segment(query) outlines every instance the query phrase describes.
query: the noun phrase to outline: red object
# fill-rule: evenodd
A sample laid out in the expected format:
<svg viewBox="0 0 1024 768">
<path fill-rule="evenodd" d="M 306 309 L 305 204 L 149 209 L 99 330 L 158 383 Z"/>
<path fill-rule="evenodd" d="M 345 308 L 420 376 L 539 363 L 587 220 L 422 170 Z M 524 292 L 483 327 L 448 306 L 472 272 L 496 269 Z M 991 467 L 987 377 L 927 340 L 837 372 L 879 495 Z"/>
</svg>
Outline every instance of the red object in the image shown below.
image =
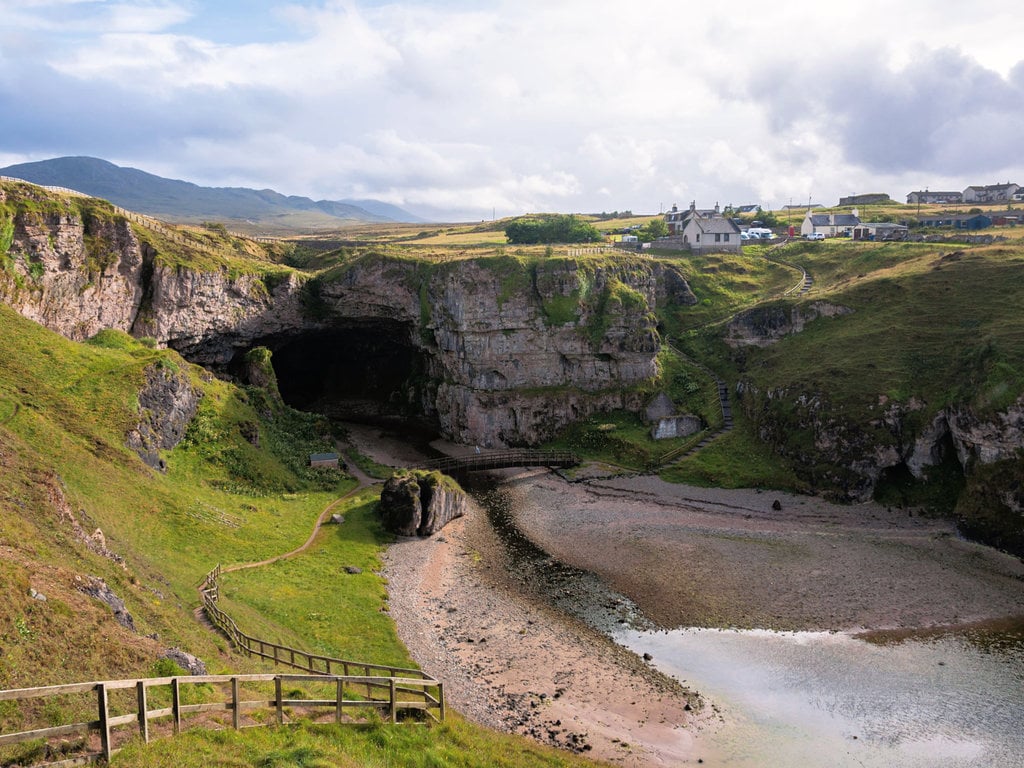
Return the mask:
<svg viewBox="0 0 1024 768">
<path fill-rule="evenodd" d="M 795 227 L 791 224 L 788 229 L 788 233 L 789 237 L 793 237 L 795 234 Z"/>
</svg>

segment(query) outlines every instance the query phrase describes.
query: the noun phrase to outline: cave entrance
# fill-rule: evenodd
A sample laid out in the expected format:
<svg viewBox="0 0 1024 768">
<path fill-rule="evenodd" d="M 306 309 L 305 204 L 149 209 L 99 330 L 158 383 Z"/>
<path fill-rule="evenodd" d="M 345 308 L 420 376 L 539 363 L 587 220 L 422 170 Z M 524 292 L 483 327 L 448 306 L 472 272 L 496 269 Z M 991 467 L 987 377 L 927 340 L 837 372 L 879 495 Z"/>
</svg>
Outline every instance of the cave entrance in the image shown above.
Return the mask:
<svg viewBox="0 0 1024 768">
<path fill-rule="evenodd" d="M 424 414 L 422 391 L 427 381 L 425 359 L 409 340 L 410 329 L 404 324 L 377 320 L 371 323 L 357 323 L 344 327 L 304 332 L 298 335 L 261 341 L 272 351 L 272 362 L 282 399 L 291 406 L 301 410 L 321 413 L 334 420 L 376 423 L 416 422 L 419 426 L 434 426 Z"/>
</svg>

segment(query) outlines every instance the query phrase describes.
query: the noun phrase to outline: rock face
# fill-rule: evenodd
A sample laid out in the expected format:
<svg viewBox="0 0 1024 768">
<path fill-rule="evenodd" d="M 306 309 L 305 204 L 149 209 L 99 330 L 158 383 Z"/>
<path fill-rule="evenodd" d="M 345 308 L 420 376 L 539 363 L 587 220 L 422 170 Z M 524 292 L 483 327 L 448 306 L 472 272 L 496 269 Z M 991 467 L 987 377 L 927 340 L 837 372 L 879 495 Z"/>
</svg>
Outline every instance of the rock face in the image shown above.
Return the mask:
<svg viewBox="0 0 1024 768">
<path fill-rule="evenodd" d="M 389 479 L 382 490 L 379 508 L 385 528 L 394 533 L 405 536 L 430 536 L 442 528 L 450 521 L 465 514 L 468 502 L 466 494 L 451 480 L 436 472 L 415 471 L 396 475 Z"/>
<path fill-rule="evenodd" d="M 0 271 L 0 298 L 25 316 L 72 339 L 83 340 L 106 328 L 129 330 L 138 314 L 143 294 L 144 263 L 152 259 L 152 253 L 140 243 L 129 223 L 123 219 L 85 216 L 68 206 L 57 206 L 44 213 L 26 212 L 14 217 L 11 243 L 7 255 L 10 260 L 10 272 Z"/>
<path fill-rule="evenodd" d="M 728 324 L 724 340 L 732 347 L 755 346 L 767 346 L 790 334 L 802 332 L 807 323 L 823 317 L 833 317 L 853 313 L 853 309 L 823 301 L 817 301 L 805 305 L 788 308 L 779 306 L 758 308 L 740 313 Z"/>
<path fill-rule="evenodd" d="M 17 213 L 13 221 L 8 271 L 0 270 L 0 297 L 25 315 L 73 339 L 84 339 L 105 328 L 117 328 L 173 348 L 192 361 L 224 371 L 257 345 L 276 351 L 296 338 L 340 328 L 359 337 L 374 333 L 405 348 L 404 356 L 417 362 L 404 388 L 394 393 L 409 410 L 435 421 L 445 436 L 462 443 L 495 446 L 536 444 L 570 423 L 596 412 L 620 408 L 639 412 L 642 405 L 634 390 L 656 375 L 660 343 L 653 311 L 659 305 L 696 303 L 684 276 L 672 265 L 629 254 L 595 262 L 556 257 L 531 261 L 505 256 L 433 264 L 369 255 L 324 279 L 280 269 L 271 276 L 234 271 L 224 267 L 189 268 L 188 245 L 178 245 L 172 263 L 160 250 L 162 241 L 98 201 L 74 203 L 51 195 L 48 214 Z M 209 262 L 209 255 L 196 250 L 196 263 Z"/>
<path fill-rule="evenodd" d="M 185 372 L 158 364 L 146 368 L 146 383 L 138 397 L 140 413 L 140 423 L 126 435 L 126 442 L 149 466 L 163 471 L 166 467 L 159 454 L 159 450 L 169 450 L 180 442 L 190 421 L 196 413 L 199 397 Z"/>
<path fill-rule="evenodd" d="M 962 528 L 976 538 L 1024 556 L 1024 532 L 1020 512 L 1024 498 L 1024 396 L 999 412 L 981 414 L 964 405 L 949 406 L 930 416 L 926 404 L 913 398 L 903 404 L 881 396 L 869 411 L 870 419 L 854 419 L 834 408 L 823 393 L 791 392 L 781 389 L 759 392 L 743 381 L 736 388 L 748 416 L 757 424 L 758 436 L 791 462 L 796 472 L 814 490 L 844 501 L 869 501 L 885 472 L 904 469 L 918 481 L 927 477 L 931 469 L 954 459 L 965 484 L 955 509 Z"/>
<path fill-rule="evenodd" d="M 112 591 L 105 581 L 97 577 L 90 576 L 78 586 L 79 590 L 105 604 L 110 608 L 117 622 L 122 626 L 132 631 L 136 631 L 132 615 L 129 613 L 123 600 Z"/>
</svg>

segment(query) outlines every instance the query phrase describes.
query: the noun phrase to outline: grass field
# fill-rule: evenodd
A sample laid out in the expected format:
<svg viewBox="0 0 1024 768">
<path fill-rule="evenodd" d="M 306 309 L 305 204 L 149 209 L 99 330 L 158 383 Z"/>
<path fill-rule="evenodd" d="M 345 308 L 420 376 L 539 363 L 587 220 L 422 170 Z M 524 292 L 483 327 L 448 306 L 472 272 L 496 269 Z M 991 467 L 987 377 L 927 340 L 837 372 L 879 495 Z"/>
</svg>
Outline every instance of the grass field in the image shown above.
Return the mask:
<svg viewBox="0 0 1024 768">
<path fill-rule="evenodd" d="M 0 604 L 0 689 L 168 673 L 158 654 L 170 646 L 185 648 L 206 661 L 211 673 L 263 671 L 263 664 L 235 654 L 222 637 L 193 620 L 197 583 L 214 564 L 256 561 L 294 549 L 305 541 L 322 509 L 354 485 L 340 473 L 327 489 L 323 477 L 306 475 L 292 460 L 320 447 L 317 420 L 275 405 L 273 421 L 260 417 L 268 405 L 261 394 L 203 376 L 173 353 L 155 350 L 124 335 L 107 332 L 94 344 L 73 343 L 27 320 L 0 303 L 0 585 L 6 597 Z M 293 560 L 224 576 L 224 603 L 245 630 L 295 645 L 359 660 L 413 666 L 386 611 L 386 587 L 376 573 L 379 553 L 387 540 L 374 513 L 375 496 L 371 491 L 350 501 L 344 525 L 327 527 L 310 550 Z M 462 722 L 455 715 L 447 725 L 433 728 L 259 729 L 242 734 L 204 733 L 128 748 L 117 764 L 138 766 L 245 765 L 582 765 L 590 762 Z M 188 371 L 204 394 L 199 413 L 181 446 L 167 453 L 167 474 L 148 469 L 124 445 L 125 431 L 134 421 L 144 368 L 157 363 Z M 0 708 L 0 729 L 6 731 L 82 717 L 72 709 L 35 713 L 5 704 Z M 117 624 L 110 610 L 78 589 L 91 576 L 102 578 L 134 617 L 135 633 Z M 98 528 L 123 564 L 90 550 L 82 540 Z M 35 749 L 30 745 L 0 749 L 4 765 Z M 255 449 L 242 434 L 258 424 L 263 448 Z M 345 563 L 363 567 L 362 575 L 343 574 Z M 30 588 L 46 595 L 46 603 L 31 598 Z"/>
</svg>

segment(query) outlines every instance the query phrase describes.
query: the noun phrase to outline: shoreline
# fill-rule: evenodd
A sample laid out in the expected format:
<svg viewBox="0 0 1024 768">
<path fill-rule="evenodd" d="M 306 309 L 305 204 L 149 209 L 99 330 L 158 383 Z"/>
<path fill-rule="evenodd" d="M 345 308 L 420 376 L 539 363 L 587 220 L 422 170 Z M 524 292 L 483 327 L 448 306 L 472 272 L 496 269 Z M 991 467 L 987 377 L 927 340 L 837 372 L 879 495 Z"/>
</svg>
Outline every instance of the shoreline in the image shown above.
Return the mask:
<svg viewBox="0 0 1024 768">
<path fill-rule="evenodd" d="M 709 489 L 672 485 L 653 477 L 599 478 L 571 482 L 548 472 L 507 472 L 501 489 L 511 495 L 514 521 L 520 531 L 559 562 L 590 572 L 635 603 L 659 628 L 763 626 L 768 629 L 841 631 L 851 635 L 892 630 L 907 634 L 972 622 L 1024 616 L 1024 565 L 1017 559 L 956 537 L 953 525 L 870 504 L 846 507 L 814 498 L 770 491 Z M 530 575 L 511 573 L 506 548 L 475 501 L 471 512 L 428 539 L 399 539 L 384 556 L 391 612 L 403 642 L 424 670 L 444 680 L 450 706 L 471 721 L 624 766 L 716 762 L 707 736 L 732 725 L 730 716 L 582 621 L 554 607 L 527 583 Z M 403 463 L 411 449 L 371 440 L 359 448 L 383 463 Z M 611 704 L 610 690 L 629 693 Z"/>
<path fill-rule="evenodd" d="M 623 766 L 670 765 L 709 757 L 696 738 L 714 714 L 692 693 L 604 635 L 516 587 L 506 574 L 506 559 L 482 509 L 475 505 L 469 516 L 455 520 L 430 539 L 401 539 L 389 548 L 384 558 L 391 614 L 410 653 L 425 671 L 445 681 L 446 697 L 453 709 L 474 722 Z"/>
<path fill-rule="evenodd" d="M 695 627 L 858 632 L 919 629 L 967 624 L 1024 615 L 1024 563 L 1020 559 L 959 537 L 952 522 L 925 517 L 871 503 L 847 507 L 812 497 L 770 491 L 709 489 L 670 484 L 648 476 L 570 483 L 549 475 L 511 484 L 518 528 L 540 547 L 562 562 L 594 573 L 609 586 L 634 600 L 648 618 L 664 629 Z"/>
</svg>

